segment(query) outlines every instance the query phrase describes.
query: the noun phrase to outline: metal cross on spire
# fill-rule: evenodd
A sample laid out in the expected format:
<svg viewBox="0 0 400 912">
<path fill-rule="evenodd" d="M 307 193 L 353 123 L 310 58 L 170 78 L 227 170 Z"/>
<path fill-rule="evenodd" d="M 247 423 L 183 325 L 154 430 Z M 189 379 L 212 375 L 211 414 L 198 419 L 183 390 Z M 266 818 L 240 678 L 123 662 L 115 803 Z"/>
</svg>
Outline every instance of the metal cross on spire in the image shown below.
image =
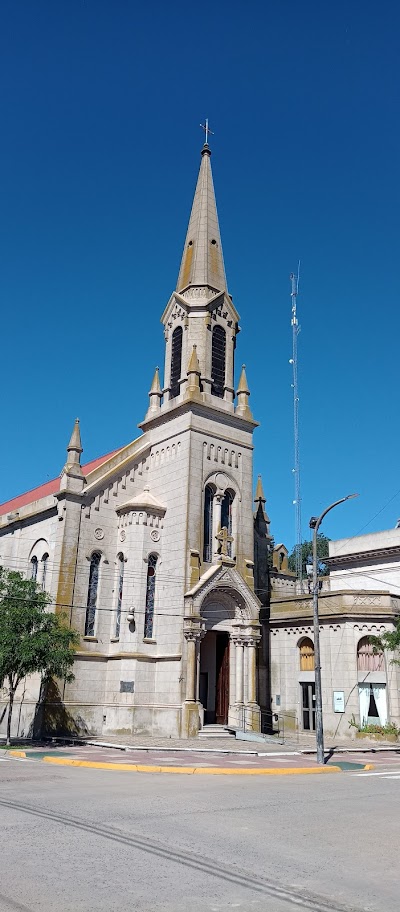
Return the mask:
<svg viewBox="0 0 400 912">
<path fill-rule="evenodd" d="M 200 127 L 204 130 L 205 134 L 205 144 L 208 145 L 208 138 L 209 134 L 214 136 L 214 132 L 209 129 L 209 122 L 207 117 L 204 124 L 206 125 L 200 124 Z"/>
</svg>

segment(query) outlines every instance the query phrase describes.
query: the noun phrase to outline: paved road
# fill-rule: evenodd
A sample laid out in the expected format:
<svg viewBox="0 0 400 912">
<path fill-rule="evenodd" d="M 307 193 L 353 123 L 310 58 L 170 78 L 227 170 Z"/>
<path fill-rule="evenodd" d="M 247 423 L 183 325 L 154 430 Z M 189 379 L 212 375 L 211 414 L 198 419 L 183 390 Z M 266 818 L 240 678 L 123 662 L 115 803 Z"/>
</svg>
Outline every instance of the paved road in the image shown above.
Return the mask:
<svg viewBox="0 0 400 912">
<path fill-rule="evenodd" d="M 350 772 L 328 776 L 254 777 L 201 777 L 136 774 L 54 766 L 31 760 L 4 760 L 0 765 L 1 856 L 0 912 L 168 912 L 223 912 L 237 908 L 241 912 L 292 912 L 296 910 L 398 912 L 398 812 L 399 782 L 385 777 L 395 763 L 379 769 L 383 777 Z"/>
</svg>

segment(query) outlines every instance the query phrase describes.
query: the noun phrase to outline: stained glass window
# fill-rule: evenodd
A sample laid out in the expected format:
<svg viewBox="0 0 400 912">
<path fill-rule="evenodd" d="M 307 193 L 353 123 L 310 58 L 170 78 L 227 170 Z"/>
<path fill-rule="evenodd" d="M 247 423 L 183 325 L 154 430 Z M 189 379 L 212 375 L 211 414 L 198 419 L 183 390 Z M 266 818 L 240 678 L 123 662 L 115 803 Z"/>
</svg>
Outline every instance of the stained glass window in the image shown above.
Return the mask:
<svg viewBox="0 0 400 912">
<path fill-rule="evenodd" d="M 226 334 L 224 330 L 221 326 L 217 325 L 213 327 L 212 340 L 212 380 L 211 393 L 219 398 L 223 398 L 224 394 L 225 380 L 226 338 Z"/>
<path fill-rule="evenodd" d="M 99 578 L 99 567 L 101 559 L 101 554 L 98 552 L 94 552 L 91 558 L 88 591 L 87 606 L 85 624 L 85 636 L 94 636 L 97 601 L 98 586 Z"/>
<path fill-rule="evenodd" d="M 178 396 L 180 391 L 179 381 L 181 374 L 182 346 L 182 341 L 183 333 L 182 326 L 177 326 L 172 335 L 171 373 L 170 378 L 170 398 L 172 399 Z"/>
<path fill-rule="evenodd" d="M 156 569 L 158 557 L 154 554 L 150 554 L 148 560 L 147 580 L 146 591 L 145 621 L 144 624 L 144 638 L 152 639 L 153 633 L 154 609 L 155 597 Z"/>
<path fill-rule="evenodd" d="M 119 638 L 120 634 L 121 615 L 122 609 L 123 582 L 124 576 L 124 558 L 122 554 L 118 554 L 118 576 L 117 605 L 116 616 L 115 637 Z"/>
</svg>

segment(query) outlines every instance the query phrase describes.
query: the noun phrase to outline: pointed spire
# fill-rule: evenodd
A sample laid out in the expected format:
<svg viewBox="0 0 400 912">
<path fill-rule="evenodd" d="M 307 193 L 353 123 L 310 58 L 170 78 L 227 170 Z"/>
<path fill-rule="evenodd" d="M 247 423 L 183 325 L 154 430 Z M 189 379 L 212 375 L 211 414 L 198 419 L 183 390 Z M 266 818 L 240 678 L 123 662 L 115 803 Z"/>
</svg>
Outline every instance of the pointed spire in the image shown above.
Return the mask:
<svg viewBox="0 0 400 912">
<path fill-rule="evenodd" d="M 177 285 L 177 292 L 190 285 L 210 286 L 221 291 L 227 291 L 227 287 L 220 234 L 210 159 L 211 151 L 206 142 L 201 151 L 202 158 L 183 254 Z"/>
<path fill-rule="evenodd" d="M 261 502 L 265 504 L 266 503 L 266 499 L 264 494 L 261 475 L 259 473 L 257 480 L 256 490 L 255 495 L 254 502 L 256 503 Z"/>
<path fill-rule="evenodd" d="M 76 419 L 69 443 L 67 449 L 67 460 L 65 465 L 61 474 L 60 491 L 70 491 L 76 493 L 82 490 L 85 481 L 80 462 L 80 457 L 83 450 L 81 440 L 79 419 Z"/>
<path fill-rule="evenodd" d="M 187 370 L 187 386 L 185 396 L 187 398 L 201 400 L 200 385 L 200 379 L 201 373 L 197 353 L 197 347 L 194 343 L 189 360 Z"/>
<path fill-rule="evenodd" d="M 158 412 L 161 406 L 162 392 L 160 384 L 159 373 L 159 369 L 160 368 L 156 367 L 151 386 L 149 393 L 149 407 L 147 413 L 146 418 Z"/>
<path fill-rule="evenodd" d="M 83 451 L 81 440 L 79 419 L 77 418 L 75 421 L 74 427 L 71 436 L 70 441 L 67 448 L 68 457 L 67 462 L 69 464 L 80 464 L 80 455 Z"/>
<path fill-rule="evenodd" d="M 243 363 L 237 391 L 237 394 L 242 393 L 246 393 L 249 397 L 250 393 L 248 387 L 247 379 L 245 370 L 245 366 Z"/>
<path fill-rule="evenodd" d="M 245 365 L 243 365 L 237 390 L 237 404 L 235 410 L 235 414 L 251 420 L 253 419 L 252 413 L 248 403 L 250 393 L 248 387 L 245 369 Z"/>
</svg>

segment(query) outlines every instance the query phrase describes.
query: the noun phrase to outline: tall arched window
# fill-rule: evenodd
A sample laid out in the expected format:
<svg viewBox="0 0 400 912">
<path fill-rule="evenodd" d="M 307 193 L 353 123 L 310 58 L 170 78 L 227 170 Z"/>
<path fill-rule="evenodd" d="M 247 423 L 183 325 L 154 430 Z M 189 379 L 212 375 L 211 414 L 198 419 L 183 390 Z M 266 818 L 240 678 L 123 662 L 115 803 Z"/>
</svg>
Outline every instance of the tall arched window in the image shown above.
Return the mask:
<svg viewBox="0 0 400 912">
<path fill-rule="evenodd" d="M 310 638 L 304 638 L 300 644 L 300 671 L 314 671 L 315 667 L 314 644 Z"/>
<path fill-rule="evenodd" d="M 48 553 L 44 553 L 42 557 L 42 579 L 41 581 L 42 589 L 45 590 L 46 583 L 47 565 L 49 556 Z"/>
<path fill-rule="evenodd" d="M 233 494 L 229 490 L 225 492 L 221 505 L 221 528 L 226 527 L 229 535 L 232 535 L 232 514 Z M 227 546 L 228 556 L 232 556 L 232 543 L 228 542 Z"/>
<path fill-rule="evenodd" d="M 369 637 L 362 637 L 358 643 L 357 650 L 357 665 L 358 671 L 380 671 L 384 670 L 384 657 L 383 652 L 374 652 L 374 648 L 373 644 L 369 642 Z"/>
<path fill-rule="evenodd" d="M 219 324 L 213 327 L 212 338 L 212 369 L 211 374 L 212 380 L 211 393 L 219 398 L 223 398 L 224 394 L 225 380 L 226 343 L 226 335 L 225 331 Z"/>
<path fill-rule="evenodd" d="M 118 570 L 117 593 L 116 619 L 115 632 L 115 637 L 119 638 L 120 634 L 120 630 L 122 607 L 123 584 L 124 576 L 124 557 L 121 552 L 118 556 Z"/>
<path fill-rule="evenodd" d="M 148 639 L 152 639 L 153 633 L 154 609 L 155 597 L 156 568 L 158 557 L 154 554 L 150 554 L 148 560 L 146 592 L 145 620 L 144 627 L 144 637 Z"/>
<path fill-rule="evenodd" d="M 182 341 L 183 333 L 182 326 L 177 326 L 173 332 L 172 336 L 171 359 L 170 390 L 170 398 L 172 399 L 178 396 L 180 391 L 179 381 L 181 376 L 182 346 Z"/>
<path fill-rule="evenodd" d="M 35 581 L 37 580 L 38 566 L 38 560 L 36 556 L 31 557 L 31 579 Z"/>
<path fill-rule="evenodd" d="M 203 552 L 203 562 L 211 562 L 212 558 L 212 550 L 213 542 L 212 538 L 213 528 L 213 501 L 214 493 L 213 488 L 208 484 L 205 489 L 204 508 L 204 529 Z"/>
<path fill-rule="evenodd" d="M 101 554 L 98 552 L 94 552 L 91 557 L 87 603 L 86 617 L 85 622 L 85 636 L 94 636 L 97 601 L 99 574 L 99 567 L 101 559 Z"/>
</svg>

